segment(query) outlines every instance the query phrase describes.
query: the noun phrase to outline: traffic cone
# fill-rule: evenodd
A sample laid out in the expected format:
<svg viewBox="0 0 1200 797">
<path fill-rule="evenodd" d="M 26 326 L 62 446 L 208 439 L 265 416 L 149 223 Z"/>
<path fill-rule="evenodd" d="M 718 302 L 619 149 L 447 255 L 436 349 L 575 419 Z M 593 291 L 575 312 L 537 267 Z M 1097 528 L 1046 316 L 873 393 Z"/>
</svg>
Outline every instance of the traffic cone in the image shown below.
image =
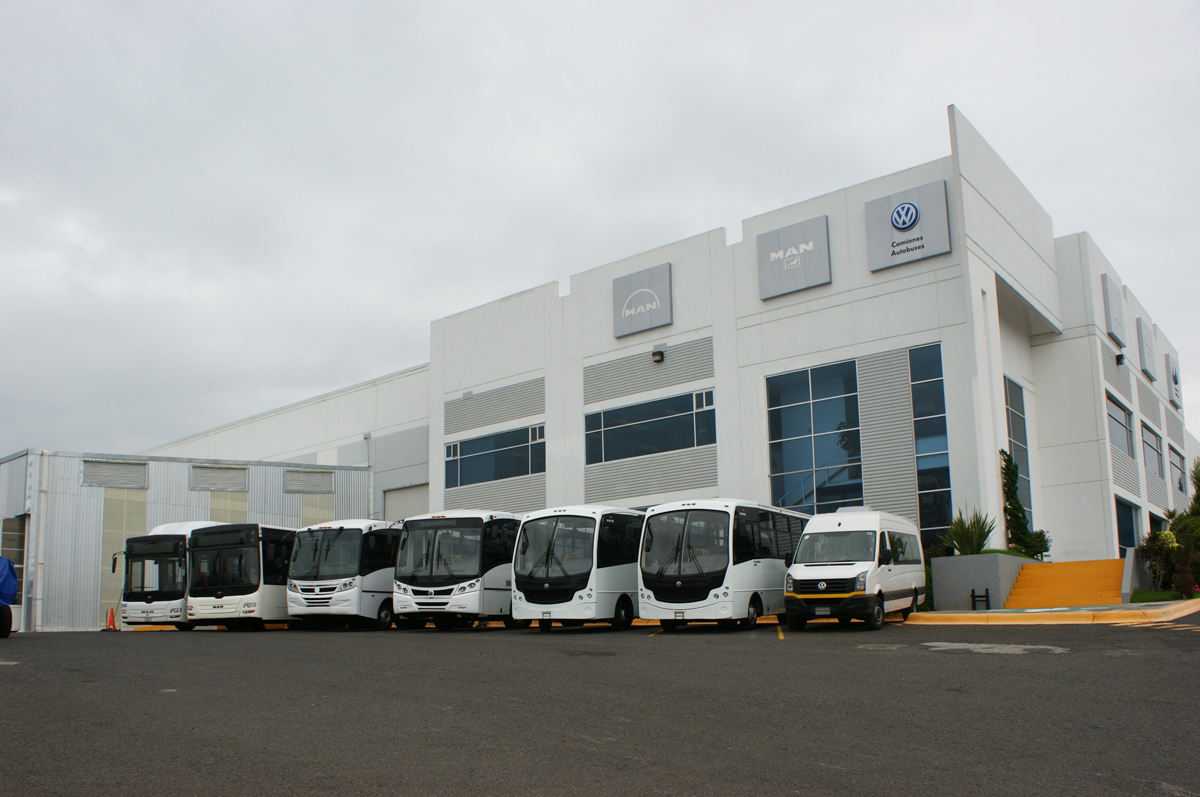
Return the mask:
<svg viewBox="0 0 1200 797">
<path fill-rule="evenodd" d="M 106 626 L 104 631 L 116 631 L 118 630 L 116 626 L 114 609 L 111 608 L 108 610 Z"/>
</svg>

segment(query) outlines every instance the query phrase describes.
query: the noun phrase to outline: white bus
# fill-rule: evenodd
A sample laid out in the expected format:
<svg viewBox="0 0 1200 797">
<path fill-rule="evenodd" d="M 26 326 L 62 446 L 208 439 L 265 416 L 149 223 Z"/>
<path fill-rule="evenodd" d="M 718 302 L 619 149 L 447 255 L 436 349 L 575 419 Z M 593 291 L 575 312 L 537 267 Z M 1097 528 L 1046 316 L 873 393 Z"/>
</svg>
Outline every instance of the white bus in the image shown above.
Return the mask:
<svg viewBox="0 0 1200 797">
<path fill-rule="evenodd" d="M 511 617 L 511 587 L 513 546 L 518 526 L 518 518 L 511 513 L 467 510 L 449 510 L 405 519 L 395 566 L 393 603 L 397 624 L 409 628 L 421 628 L 431 619 L 439 630 L 472 627 L 477 621 L 492 618 L 503 619 L 507 628 L 520 624 Z"/>
<path fill-rule="evenodd" d="M 186 607 L 188 581 L 187 574 L 187 545 L 190 534 L 195 530 L 226 525 L 209 521 L 188 521 L 163 524 L 155 527 L 145 536 L 127 538 L 124 552 L 118 552 L 113 555 L 112 572 L 116 573 L 116 558 L 123 555 L 125 560 L 125 576 L 120 607 L 121 622 L 128 625 L 172 624 L 179 630 L 192 630 L 196 625 L 188 621 Z"/>
<path fill-rule="evenodd" d="M 356 621 L 363 617 L 385 630 L 393 625 L 392 578 L 402 532 L 397 524 L 362 519 L 336 521 L 301 529 L 296 534 L 291 556 L 287 585 L 288 614 L 317 626 L 338 619 Z"/>
<path fill-rule="evenodd" d="M 616 631 L 628 628 L 637 614 L 638 579 L 637 572 L 638 545 L 645 516 L 642 512 L 617 507 L 585 505 L 548 509 L 525 515 L 518 534 L 513 561 L 512 616 L 517 620 L 537 621 L 540 630 L 549 631 L 555 621 L 570 628 L 589 622 L 609 622 Z"/>
<path fill-rule="evenodd" d="M 287 610 L 287 574 L 295 530 L 251 524 L 231 524 L 224 526 L 193 531 L 189 547 L 188 621 L 197 625 L 222 625 L 232 630 L 261 630 L 266 622 L 286 622 L 289 618 Z"/>
<path fill-rule="evenodd" d="M 715 621 L 723 627 L 753 627 L 759 617 L 768 614 L 785 615 L 784 576 L 809 515 L 735 499 L 705 499 L 664 504 L 649 508 L 642 537 L 639 576 L 640 617 L 658 620 L 664 631 L 671 631 L 691 621 Z"/>
</svg>

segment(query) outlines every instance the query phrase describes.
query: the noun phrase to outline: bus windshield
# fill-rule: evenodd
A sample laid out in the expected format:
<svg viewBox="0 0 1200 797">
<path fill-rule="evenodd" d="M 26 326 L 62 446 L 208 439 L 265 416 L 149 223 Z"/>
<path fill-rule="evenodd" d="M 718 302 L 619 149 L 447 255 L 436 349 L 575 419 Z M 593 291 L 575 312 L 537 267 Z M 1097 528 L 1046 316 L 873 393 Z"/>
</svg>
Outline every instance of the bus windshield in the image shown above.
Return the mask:
<svg viewBox="0 0 1200 797">
<path fill-rule="evenodd" d="M 516 551 L 513 562 L 515 575 L 522 577 L 567 577 L 588 574 L 592 568 L 592 554 L 596 523 L 595 519 L 581 516 L 551 516 L 523 523 L 516 545 Z"/>
<path fill-rule="evenodd" d="M 164 537 L 146 540 L 128 540 L 126 547 L 126 564 L 125 595 L 132 596 L 155 592 L 161 600 L 183 598 L 186 588 L 186 569 L 183 537 Z"/>
<path fill-rule="evenodd" d="M 875 546 L 875 532 L 867 530 L 818 532 L 803 534 L 794 563 L 805 564 L 854 562 L 873 561 Z"/>
<path fill-rule="evenodd" d="M 406 522 L 396 563 L 395 580 L 412 584 L 449 584 L 480 576 L 483 518 L 438 518 Z"/>
<path fill-rule="evenodd" d="M 295 580 L 330 580 L 348 578 L 358 575 L 362 536 L 358 529 L 333 528 L 298 532 L 295 539 L 288 577 Z"/>
<path fill-rule="evenodd" d="M 259 549 L 257 545 L 223 548 L 193 549 L 190 585 L 191 590 L 224 587 L 257 587 L 259 583 Z"/>
<path fill-rule="evenodd" d="M 729 563 L 728 533 L 730 515 L 726 512 L 707 510 L 692 510 L 660 513 L 649 517 L 643 543 L 641 562 L 642 572 L 653 577 L 710 575 L 724 570 Z"/>
</svg>

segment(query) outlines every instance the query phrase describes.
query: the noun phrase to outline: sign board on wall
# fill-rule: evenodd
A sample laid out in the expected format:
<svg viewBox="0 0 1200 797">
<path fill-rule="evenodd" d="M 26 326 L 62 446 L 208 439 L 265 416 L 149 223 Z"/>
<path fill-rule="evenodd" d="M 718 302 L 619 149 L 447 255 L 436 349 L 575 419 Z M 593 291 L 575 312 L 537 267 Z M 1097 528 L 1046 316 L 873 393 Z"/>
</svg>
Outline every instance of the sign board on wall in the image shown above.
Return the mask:
<svg viewBox="0 0 1200 797">
<path fill-rule="evenodd" d="M 671 264 L 667 262 L 626 276 L 613 278 L 613 336 L 618 338 L 646 330 L 672 324 L 671 283 Z"/>
<path fill-rule="evenodd" d="M 1106 332 L 1120 347 L 1124 348 L 1126 338 L 1124 321 L 1123 300 L 1121 286 L 1106 273 L 1101 273 L 1101 279 L 1102 295 L 1104 308 Z"/>
<path fill-rule="evenodd" d="M 1157 381 L 1155 357 L 1155 342 L 1153 328 L 1139 316 L 1135 322 L 1138 339 L 1140 366 L 1143 373 L 1152 381 Z"/>
<path fill-rule="evenodd" d="M 831 282 L 827 215 L 811 219 L 757 235 L 758 270 L 760 295 L 763 300 Z"/>
<path fill-rule="evenodd" d="M 946 253 L 951 251 L 949 232 L 945 180 L 940 180 L 867 202 L 865 207 L 867 228 L 868 266 L 870 271 L 876 271 Z"/>
<path fill-rule="evenodd" d="M 1165 354 L 1167 393 L 1170 403 L 1178 409 L 1182 409 L 1182 396 L 1178 364 L 1175 356 L 1169 352 Z"/>
</svg>

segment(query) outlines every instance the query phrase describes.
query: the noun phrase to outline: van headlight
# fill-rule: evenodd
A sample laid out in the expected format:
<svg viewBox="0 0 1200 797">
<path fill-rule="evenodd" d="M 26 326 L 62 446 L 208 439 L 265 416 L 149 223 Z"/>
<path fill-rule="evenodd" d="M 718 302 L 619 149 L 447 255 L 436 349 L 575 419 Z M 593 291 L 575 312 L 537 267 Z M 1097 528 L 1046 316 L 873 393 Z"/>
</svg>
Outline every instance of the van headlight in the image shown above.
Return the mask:
<svg viewBox="0 0 1200 797">
<path fill-rule="evenodd" d="M 865 591 L 866 587 L 867 570 L 855 576 L 853 584 L 853 591 Z"/>
<path fill-rule="evenodd" d="M 788 593 L 794 593 L 794 582 L 792 576 L 788 574 L 785 580 L 785 591 Z"/>
</svg>

